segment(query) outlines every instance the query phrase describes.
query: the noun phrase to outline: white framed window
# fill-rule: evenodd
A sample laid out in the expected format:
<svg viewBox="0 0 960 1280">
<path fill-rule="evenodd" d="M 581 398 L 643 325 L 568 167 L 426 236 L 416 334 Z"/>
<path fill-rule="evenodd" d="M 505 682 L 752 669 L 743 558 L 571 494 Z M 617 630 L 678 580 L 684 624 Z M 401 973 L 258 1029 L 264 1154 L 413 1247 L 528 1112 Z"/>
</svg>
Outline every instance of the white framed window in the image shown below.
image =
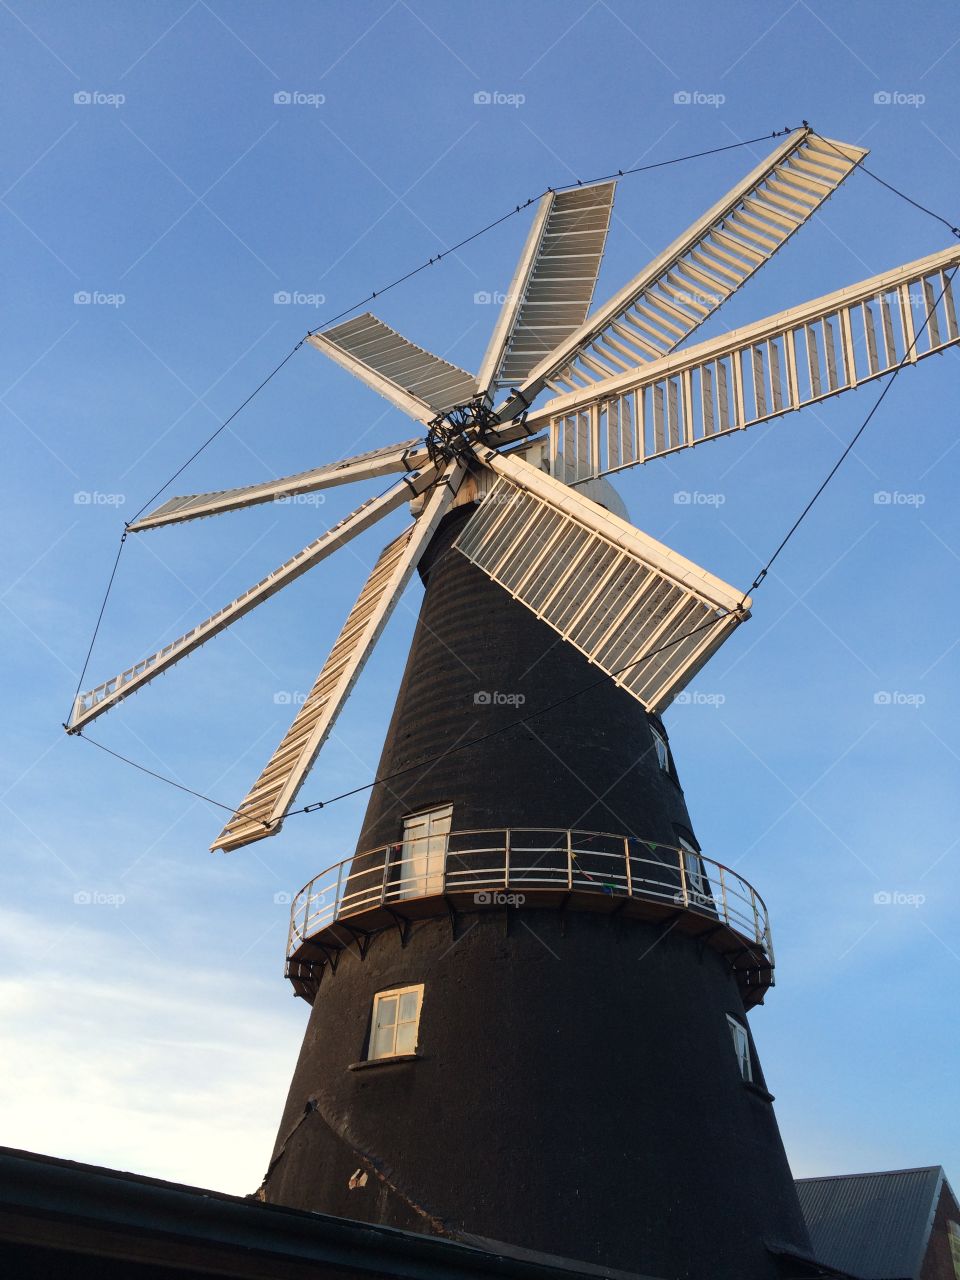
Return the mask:
<svg viewBox="0 0 960 1280">
<path fill-rule="evenodd" d="M 693 845 L 682 836 L 677 836 L 681 847 L 684 864 L 686 882 L 689 893 L 698 895 L 702 899 L 708 895 L 708 890 L 705 879 L 700 853 Z"/>
<path fill-rule="evenodd" d="M 727 1019 L 730 1029 L 740 1074 L 745 1082 L 753 1082 L 752 1065 L 748 1033 L 743 1024 L 737 1018 L 728 1014 Z"/>
<path fill-rule="evenodd" d="M 668 745 L 665 736 L 650 724 L 650 729 L 653 739 L 658 763 L 661 769 L 665 771 L 669 771 L 670 758 Z"/>
<path fill-rule="evenodd" d="M 443 893 L 445 863 L 452 818 L 452 806 L 450 804 L 405 818 L 400 867 L 400 896 L 406 898 L 428 896 Z"/>
<path fill-rule="evenodd" d="M 416 1053 L 423 988 L 421 984 L 378 993 L 374 998 L 368 1059 L 373 1060 L 395 1056 Z"/>
</svg>

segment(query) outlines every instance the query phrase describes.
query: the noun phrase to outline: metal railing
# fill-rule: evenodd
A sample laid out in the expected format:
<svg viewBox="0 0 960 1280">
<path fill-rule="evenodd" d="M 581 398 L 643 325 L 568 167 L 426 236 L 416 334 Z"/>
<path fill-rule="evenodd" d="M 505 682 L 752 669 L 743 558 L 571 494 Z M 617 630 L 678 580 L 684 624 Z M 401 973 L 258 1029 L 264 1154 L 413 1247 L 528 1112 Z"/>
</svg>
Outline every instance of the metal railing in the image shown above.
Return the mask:
<svg viewBox="0 0 960 1280">
<path fill-rule="evenodd" d="M 401 911 L 404 902 L 416 899 L 472 898 L 474 906 L 537 904 L 537 898 L 552 893 L 595 893 L 668 905 L 712 918 L 761 950 L 772 967 L 773 949 L 767 906 L 752 886 L 730 868 L 687 849 L 613 834 L 553 828 L 499 828 L 461 831 L 415 838 L 363 852 L 326 869 L 301 889 L 292 902 L 287 957 L 292 960 L 303 944 L 337 923 L 387 907 Z"/>
</svg>

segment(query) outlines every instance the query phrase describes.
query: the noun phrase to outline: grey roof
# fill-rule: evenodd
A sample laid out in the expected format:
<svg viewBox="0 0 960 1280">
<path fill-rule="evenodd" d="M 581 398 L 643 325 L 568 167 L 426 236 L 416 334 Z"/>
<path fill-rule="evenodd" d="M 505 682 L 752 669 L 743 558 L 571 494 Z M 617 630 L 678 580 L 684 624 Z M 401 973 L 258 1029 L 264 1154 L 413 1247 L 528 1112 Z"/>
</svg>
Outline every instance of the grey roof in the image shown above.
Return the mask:
<svg viewBox="0 0 960 1280">
<path fill-rule="evenodd" d="M 802 1179 L 795 1182 L 817 1260 L 868 1280 L 918 1280 L 944 1176 L 942 1166 L 931 1167 L 875 1173 Z"/>
<path fill-rule="evenodd" d="M 523 1250 L 474 1237 L 465 1242 L 263 1203 L 255 1195 L 242 1197 L 0 1146 L 0 1254 L 13 1241 L 39 1268 L 53 1240 L 70 1275 L 95 1274 L 95 1270 L 73 1270 L 70 1261 L 89 1252 L 97 1258 L 124 1264 L 124 1277 L 160 1274 L 154 1263 L 172 1276 L 215 1273 L 228 1278 L 279 1276 L 327 1277 L 331 1280 L 555 1280 L 656 1280 L 651 1277 Z"/>
</svg>

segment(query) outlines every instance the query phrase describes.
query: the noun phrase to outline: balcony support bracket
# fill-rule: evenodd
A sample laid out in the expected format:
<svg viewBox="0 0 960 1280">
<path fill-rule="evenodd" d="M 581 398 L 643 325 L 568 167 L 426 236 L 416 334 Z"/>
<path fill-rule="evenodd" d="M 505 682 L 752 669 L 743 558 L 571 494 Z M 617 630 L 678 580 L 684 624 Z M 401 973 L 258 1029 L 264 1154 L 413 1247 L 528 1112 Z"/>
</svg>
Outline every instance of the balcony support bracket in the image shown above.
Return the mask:
<svg viewBox="0 0 960 1280">
<path fill-rule="evenodd" d="M 405 948 L 408 939 L 411 922 L 410 918 L 404 916 L 387 906 L 384 906 L 384 910 L 389 914 L 397 928 L 399 935 L 402 948 Z"/>
</svg>

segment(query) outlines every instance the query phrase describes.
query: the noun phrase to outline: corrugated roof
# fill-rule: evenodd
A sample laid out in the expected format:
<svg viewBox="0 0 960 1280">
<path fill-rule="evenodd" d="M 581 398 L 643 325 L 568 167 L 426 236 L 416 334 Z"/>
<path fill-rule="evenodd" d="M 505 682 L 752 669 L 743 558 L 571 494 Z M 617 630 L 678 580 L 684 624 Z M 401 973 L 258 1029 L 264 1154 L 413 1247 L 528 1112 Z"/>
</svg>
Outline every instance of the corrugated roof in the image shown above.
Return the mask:
<svg viewBox="0 0 960 1280">
<path fill-rule="evenodd" d="M 796 1185 L 817 1260 L 869 1280 L 918 1280 L 943 1177 L 943 1168 L 935 1166 L 917 1169 L 797 1180 Z"/>
</svg>

